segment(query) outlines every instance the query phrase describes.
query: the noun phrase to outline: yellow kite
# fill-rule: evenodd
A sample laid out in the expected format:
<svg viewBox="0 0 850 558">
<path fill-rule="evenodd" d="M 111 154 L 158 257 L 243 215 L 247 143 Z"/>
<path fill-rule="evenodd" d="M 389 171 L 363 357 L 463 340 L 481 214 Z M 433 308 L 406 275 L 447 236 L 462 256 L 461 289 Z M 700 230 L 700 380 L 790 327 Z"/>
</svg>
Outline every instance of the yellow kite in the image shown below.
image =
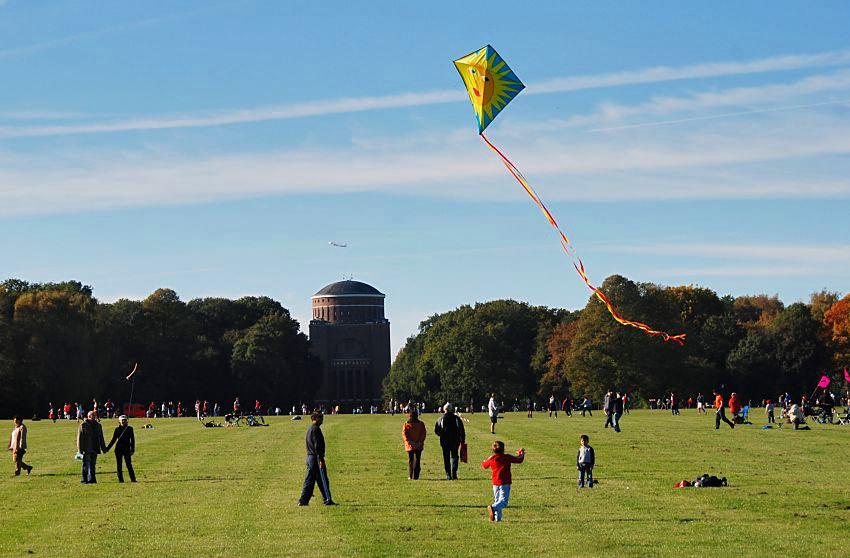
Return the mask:
<svg viewBox="0 0 850 558">
<path fill-rule="evenodd" d="M 480 135 L 501 111 L 525 86 L 491 46 L 488 45 L 454 61 L 455 66 L 460 74 L 466 87 L 477 118 Z"/>
</svg>

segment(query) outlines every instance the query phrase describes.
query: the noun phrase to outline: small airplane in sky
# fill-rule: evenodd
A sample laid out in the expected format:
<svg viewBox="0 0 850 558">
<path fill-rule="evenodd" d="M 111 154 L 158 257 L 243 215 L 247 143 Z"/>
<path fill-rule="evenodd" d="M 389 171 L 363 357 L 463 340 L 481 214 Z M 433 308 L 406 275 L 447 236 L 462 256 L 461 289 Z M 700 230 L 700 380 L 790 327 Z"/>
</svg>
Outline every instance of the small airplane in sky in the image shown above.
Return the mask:
<svg viewBox="0 0 850 558">
<path fill-rule="evenodd" d="M 346 248 L 347 246 L 347 244 L 343 243 L 339 243 L 332 241 L 331 240 L 328 244 L 335 247 Z"/>
</svg>

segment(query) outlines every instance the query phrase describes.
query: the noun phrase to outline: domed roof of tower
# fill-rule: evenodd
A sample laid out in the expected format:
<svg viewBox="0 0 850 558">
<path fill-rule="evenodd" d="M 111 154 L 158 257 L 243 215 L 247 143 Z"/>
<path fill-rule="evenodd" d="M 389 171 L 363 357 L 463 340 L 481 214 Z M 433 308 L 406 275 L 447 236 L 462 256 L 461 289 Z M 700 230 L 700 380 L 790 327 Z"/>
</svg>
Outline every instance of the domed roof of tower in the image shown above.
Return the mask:
<svg viewBox="0 0 850 558">
<path fill-rule="evenodd" d="M 326 286 L 313 295 L 313 298 L 322 297 L 345 296 L 367 296 L 384 297 L 385 295 L 370 285 L 359 281 L 349 280 L 345 280 L 330 284 Z"/>
</svg>

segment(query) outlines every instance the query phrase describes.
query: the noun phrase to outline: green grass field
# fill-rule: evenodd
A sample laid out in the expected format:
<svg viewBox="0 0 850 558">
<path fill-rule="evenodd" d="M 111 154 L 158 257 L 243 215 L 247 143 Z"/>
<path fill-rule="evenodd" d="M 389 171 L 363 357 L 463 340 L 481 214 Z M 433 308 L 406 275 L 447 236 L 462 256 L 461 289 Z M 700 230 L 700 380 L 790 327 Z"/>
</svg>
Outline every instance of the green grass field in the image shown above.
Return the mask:
<svg viewBox="0 0 850 558">
<path fill-rule="evenodd" d="M 510 452 L 523 445 L 528 453 L 526 463 L 514 466 L 513 493 L 502 524 L 490 524 L 485 512 L 492 495 L 489 472 L 480 468 L 492 441 L 485 415 L 475 413 L 467 427 L 470 463 L 461 465 L 459 482 L 444 482 L 438 439 L 431 433 L 437 415 L 424 415 L 428 430 L 421 481 L 407 481 L 406 457 L 399 437 L 404 416 L 328 416 L 323 427 L 328 446 L 328 468 L 336 507 L 322 507 L 318 493 L 309 507 L 297 507 L 304 470 L 304 432 L 309 422 L 274 417 L 267 428 L 204 429 L 193 419 L 135 420 L 137 443 L 135 462 L 139 483 L 117 484 L 113 454 L 100 457 L 97 485 L 79 485 L 80 462 L 74 461 L 76 421 L 28 422 L 30 450 L 26 460 L 36 467 L 31 477 L 13 477 L 10 453 L 0 483 L 0 556 L 169 556 L 487 556 L 501 554 L 561 556 L 698 556 L 762 556 L 775 553 L 847 556 L 850 551 L 850 427 L 812 425 L 813 431 L 763 430 L 760 414 L 755 425 L 715 430 L 712 417 L 685 410 L 679 418 L 662 411 L 635 411 L 623 418 L 621 435 L 602 428 L 604 416 L 550 419 L 542 412 L 529 421 L 523 413 L 511 413 L 498 424 L 497 437 L 505 441 Z M 598 485 L 592 490 L 576 490 L 575 454 L 580 433 L 587 433 L 596 451 Z M 674 482 L 705 472 L 728 477 L 731 486 L 717 489 L 673 489 Z M 104 421 L 105 432 L 111 434 L 115 421 Z M 139 428 L 145 421 L 154 424 L 152 431 Z"/>
</svg>

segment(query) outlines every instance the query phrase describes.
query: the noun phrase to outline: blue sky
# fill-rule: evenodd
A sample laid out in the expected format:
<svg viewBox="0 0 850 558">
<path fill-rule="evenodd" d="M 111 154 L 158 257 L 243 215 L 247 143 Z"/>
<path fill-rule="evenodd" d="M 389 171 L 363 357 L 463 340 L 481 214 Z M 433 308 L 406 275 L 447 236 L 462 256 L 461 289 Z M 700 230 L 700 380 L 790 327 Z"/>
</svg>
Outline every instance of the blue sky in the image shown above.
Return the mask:
<svg viewBox="0 0 850 558">
<path fill-rule="evenodd" d="M 845 292 L 850 271 L 850 34 L 850 4 L 843 2 L 651 2 L 510 2 L 463 6 L 456 3 L 223 1 L 142 3 L 0 0 L 0 276 L 39 281 L 76 279 L 92 285 L 99 299 L 143 298 L 158 287 L 172 287 L 184 298 L 266 294 L 282 301 L 307 328 L 310 295 L 326 284 L 350 274 L 385 291 L 395 351 L 426 316 L 467 303 L 507 297 L 557 307 L 582 308 L 589 296 L 541 215 L 477 136 L 473 114 L 451 61 L 490 42 L 528 86 L 488 129 L 488 137 L 510 155 L 560 221 L 597 283 L 616 272 L 638 281 L 706 286 L 724 294 L 777 294 L 788 304 L 823 288 Z M 348 248 L 332 248 L 328 241 L 347 242 Z"/>
</svg>

